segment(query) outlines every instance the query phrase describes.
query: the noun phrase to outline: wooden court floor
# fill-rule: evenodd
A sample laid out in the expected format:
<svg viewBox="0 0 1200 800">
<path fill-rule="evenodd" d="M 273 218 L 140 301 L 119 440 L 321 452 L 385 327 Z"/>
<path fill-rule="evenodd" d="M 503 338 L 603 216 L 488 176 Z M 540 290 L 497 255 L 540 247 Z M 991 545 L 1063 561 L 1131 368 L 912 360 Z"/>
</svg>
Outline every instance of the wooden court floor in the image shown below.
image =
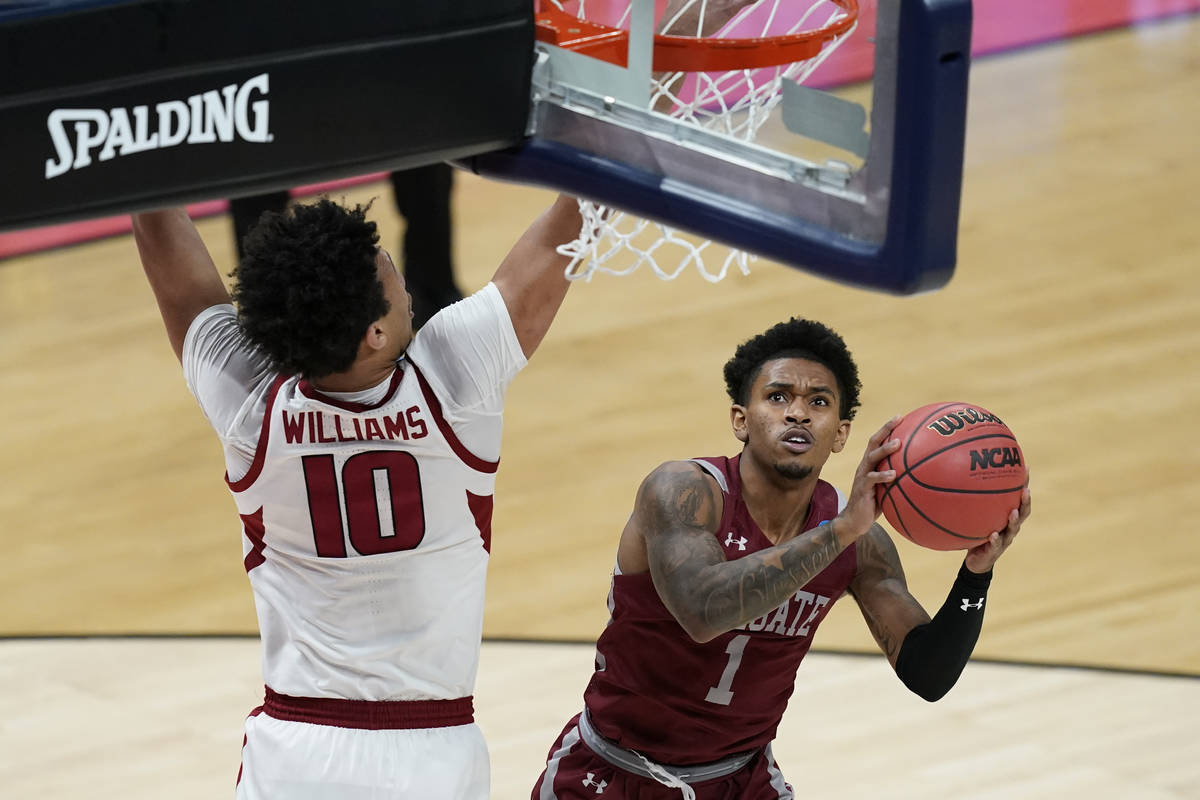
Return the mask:
<svg viewBox="0 0 1200 800">
<path fill-rule="evenodd" d="M 1200 680 L 1083 669 L 973 662 L 951 694 L 934 706 L 905 691 L 882 659 L 819 652 L 808 655 L 773 752 L 799 797 L 837 797 L 846 800 L 1093 800 L 1175 800 L 1199 797 L 1200 767 L 1195 760 L 1195 717 L 1200 714 Z M 231 796 L 240 756 L 241 723 L 249 709 L 261 703 L 257 639 L 14 640 L 3 645 L 0 681 L 23 686 L 0 721 L 0 794 L 6 797 L 205 800 Z M 502 800 L 526 799 L 563 724 L 580 709 L 580 694 L 592 664 L 594 649 L 584 644 L 486 642 L 476 692 L 476 717 L 491 751 L 493 797 Z"/>
<path fill-rule="evenodd" d="M 1196 678 L 1200 676 L 1200 492 L 1196 484 L 1200 410 L 1200 18 L 1190 16 L 978 60 L 973 67 L 958 272 L 947 289 L 908 299 L 837 286 L 764 261 L 714 286 L 690 274 L 668 284 L 640 274 L 575 286 L 543 347 L 509 392 L 485 630 L 487 637 L 582 642 L 579 646 L 488 644 L 478 701 L 494 754 L 496 797 L 521 797 L 560 724 L 576 710 L 604 607 L 616 539 L 641 476 L 665 459 L 735 452 L 719 371 L 737 343 L 791 314 L 820 318 L 843 333 L 859 361 L 866 391 L 850 448 L 830 463 L 826 476 L 846 486 L 867 434 L 893 414 L 942 399 L 975 402 L 999 414 L 1017 433 L 1030 464 L 1035 513 L 998 569 L 977 654 L 981 659 L 1105 668 L 1109 671 L 974 664 L 948 700 L 931 707 L 906 696 L 880 659 L 830 654 L 874 650 L 853 603 L 839 604 L 816 639 L 821 654 L 805 664 L 778 753 L 792 782 L 835 789 L 834 775 L 857 776 L 841 796 L 1200 798 Z M 0 262 L 0 544 L 0 636 L 253 633 L 255 622 L 218 446 L 185 388 L 127 236 Z M 253 640 L 198 639 L 25 641 L 15 637 L 0 646 L 0 795 L 46 797 L 213 796 L 237 762 L 238 722 L 260 692 Z M 463 288 L 480 287 L 526 223 L 550 201 L 547 192 L 461 176 L 455 193 L 456 259 Z M 931 611 L 940 604 L 960 559 L 897 542 L 914 592 Z M 351 201 L 374 197 L 385 244 L 394 248 L 402 229 L 384 184 L 349 192 Z M 214 217 L 199 224 L 220 267 L 233 266 L 229 221 Z M 814 736 L 807 721 L 820 719 L 833 734 Z M 903 788 L 887 792 L 887 775 L 901 775 Z"/>
</svg>

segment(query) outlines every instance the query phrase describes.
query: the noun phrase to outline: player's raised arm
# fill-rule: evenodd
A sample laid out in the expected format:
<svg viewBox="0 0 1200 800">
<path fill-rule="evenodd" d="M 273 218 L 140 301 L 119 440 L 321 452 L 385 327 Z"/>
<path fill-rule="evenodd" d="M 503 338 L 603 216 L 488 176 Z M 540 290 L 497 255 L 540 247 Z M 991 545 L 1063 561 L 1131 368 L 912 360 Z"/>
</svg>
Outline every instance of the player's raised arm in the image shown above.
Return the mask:
<svg viewBox="0 0 1200 800">
<path fill-rule="evenodd" d="M 902 643 L 909 632 L 917 626 L 929 622 L 930 618 L 926 611 L 910 593 L 896 547 L 888 535 L 878 524 L 874 524 L 868 534 L 861 539 L 858 546 L 858 567 L 856 576 L 849 588 L 849 592 L 855 599 L 877 644 L 894 667 Z"/>
<path fill-rule="evenodd" d="M 839 541 L 831 524 L 809 531 L 784 544 L 727 562 L 716 536 L 725 500 L 717 484 L 692 462 L 668 462 L 651 473 L 642 483 L 627 530 L 644 541 L 646 557 L 657 593 L 686 632 L 697 642 L 706 642 L 777 607 L 780 603 L 827 567 L 849 543 Z"/>
<path fill-rule="evenodd" d="M 173 208 L 132 215 L 133 232 L 143 267 L 155 296 L 176 358 L 181 358 L 184 339 L 191 322 L 201 311 L 214 305 L 230 302 L 230 297 L 208 252 L 195 227 L 184 208 Z"/>
<path fill-rule="evenodd" d="M 884 530 L 877 524 L 860 542 L 858 552 L 858 571 L 849 589 L 859 606 L 873 636 L 904 684 L 915 693 L 929 701 L 937 701 L 952 688 L 966 666 L 982 628 L 986 597 L 992 576 L 991 567 L 1015 537 L 1030 512 L 1030 495 L 1026 488 L 1019 508 L 1011 513 L 1006 531 L 994 533 L 985 544 L 971 550 L 961 567 L 944 604 L 932 619 L 909 591 L 895 546 Z"/>
<path fill-rule="evenodd" d="M 561 195 L 550 208 L 537 218 L 512 248 L 495 273 L 493 280 L 505 301 L 518 339 L 526 357 L 531 356 L 544 337 L 565 296 L 569 283 L 564 273 L 570 258 L 557 253 L 557 247 L 578 237 L 581 224 L 577 200 Z"/>
<path fill-rule="evenodd" d="M 691 462 L 668 462 L 650 474 L 640 488 L 626 534 L 644 541 L 646 556 L 656 589 L 665 604 L 690 637 L 701 643 L 746 623 L 775 608 L 829 566 L 838 555 L 867 531 L 878 514 L 874 499 L 874 484 L 893 478 L 892 472 L 876 472 L 873 466 L 898 446 L 887 438 L 895 422 L 893 418 L 870 438 L 846 508 L 831 523 L 806 531 L 786 542 L 728 562 L 716 538 L 723 507 L 723 496 L 716 483 Z"/>
</svg>

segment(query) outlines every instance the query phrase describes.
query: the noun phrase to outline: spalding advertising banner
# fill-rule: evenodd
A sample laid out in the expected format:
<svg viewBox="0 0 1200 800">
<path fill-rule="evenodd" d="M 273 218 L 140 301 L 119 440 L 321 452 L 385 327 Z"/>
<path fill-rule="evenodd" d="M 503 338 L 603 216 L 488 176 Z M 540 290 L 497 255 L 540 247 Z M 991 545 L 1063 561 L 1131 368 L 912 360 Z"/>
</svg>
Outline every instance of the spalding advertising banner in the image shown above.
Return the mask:
<svg viewBox="0 0 1200 800">
<path fill-rule="evenodd" d="M 351 10 L 327 0 L 157 0 L 153 2 L 85 2 L 21 3 L 0 14 L 0 231 L 70 221 L 174 203 L 213 199 L 464 157 L 509 146 L 523 139 L 528 108 L 533 35 L 532 4 L 525 0 L 468 0 L 452 3 L 357 2 Z"/>
</svg>

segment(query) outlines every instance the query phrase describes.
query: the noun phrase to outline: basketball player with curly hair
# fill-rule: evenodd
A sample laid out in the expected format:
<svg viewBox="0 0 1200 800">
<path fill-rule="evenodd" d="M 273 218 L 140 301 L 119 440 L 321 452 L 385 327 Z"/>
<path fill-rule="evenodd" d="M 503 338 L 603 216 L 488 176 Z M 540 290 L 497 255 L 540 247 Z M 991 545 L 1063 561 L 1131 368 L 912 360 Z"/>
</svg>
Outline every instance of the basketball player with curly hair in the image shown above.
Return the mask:
<svg viewBox="0 0 1200 800">
<path fill-rule="evenodd" d="M 326 200 L 267 215 L 247 240 L 230 297 L 196 229 L 182 208 L 138 214 L 133 219 L 137 248 L 187 383 L 223 445 L 227 480 L 241 518 L 244 565 L 254 594 L 262 641 L 266 701 L 247 718 L 237 798 L 256 799 L 486 798 L 490 790 L 487 746 L 473 719 L 472 695 L 479 655 L 494 492 L 505 390 L 543 338 L 566 293 L 565 260 L 554 248 L 577 235 L 580 225 L 576 200 L 560 197 L 517 242 L 485 288 L 439 312 L 414 335 L 410 294 L 363 207 L 347 208 Z"/>
<path fill-rule="evenodd" d="M 896 476 L 875 466 L 900 446 L 889 435 L 899 416 L 871 435 L 847 497 L 819 477 L 828 457 L 844 449 L 859 402 L 860 384 L 856 365 L 841 336 L 818 322 L 792 318 L 743 343 L 725 367 L 733 433 L 743 446 L 740 455 L 666 462 L 644 478 L 618 546 L 609 602 L 611 617 L 597 644 L 596 669 L 584 693 L 584 711 L 570 720 L 549 752 L 547 767 L 531 792 L 534 800 L 605 798 L 729 800 L 795 797 L 772 757 L 771 744 L 817 627 L 843 592 L 854 597 L 874 637 L 905 686 L 930 702 L 953 687 L 971 654 L 982 625 L 982 610 L 993 567 L 1031 512 L 1028 488 L 1005 528 L 968 552 L 946 602 L 932 619 L 908 590 L 896 548 L 876 519 L 881 513 L 874 488 Z"/>
<path fill-rule="evenodd" d="M 406 223 L 398 248 L 401 254 L 400 267 L 413 305 L 415 329 L 421 327 L 437 311 L 463 297 L 454 277 L 452 246 L 452 195 L 455 169 L 447 163 L 439 162 L 388 173 L 394 207 Z M 229 209 L 238 259 L 245 255 L 245 239 L 265 211 L 283 212 L 291 200 L 289 191 L 283 190 L 263 194 L 230 198 Z"/>
</svg>

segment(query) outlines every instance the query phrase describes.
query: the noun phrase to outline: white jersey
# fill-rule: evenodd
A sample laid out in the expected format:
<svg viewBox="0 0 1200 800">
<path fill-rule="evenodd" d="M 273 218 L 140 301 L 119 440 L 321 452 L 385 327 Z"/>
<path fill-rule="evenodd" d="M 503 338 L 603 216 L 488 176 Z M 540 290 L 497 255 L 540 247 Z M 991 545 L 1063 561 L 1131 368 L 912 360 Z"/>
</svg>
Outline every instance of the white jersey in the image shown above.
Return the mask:
<svg viewBox="0 0 1200 800">
<path fill-rule="evenodd" d="M 238 328 L 232 306 L 216 306 L 199 315 L 187 333 L 183 358 L 188 383 L 225 447 L 228 481 L 243 523 L 243 557 L 255 599 L 262 641 L 264 682 L 274 691 L 291 696 L 383 700 L 454 699 L 472 694 L 478 664 L 495 474 L 499 457 L 502 403 L 507 385 L 526 362 L 499 290 L 492 285 L 439 313 L 419 331 L 390 379 L 361 393 L 322 394 L 305 379 L 273 372 L 266 359 L 249 345 Z"/>
</svg>

